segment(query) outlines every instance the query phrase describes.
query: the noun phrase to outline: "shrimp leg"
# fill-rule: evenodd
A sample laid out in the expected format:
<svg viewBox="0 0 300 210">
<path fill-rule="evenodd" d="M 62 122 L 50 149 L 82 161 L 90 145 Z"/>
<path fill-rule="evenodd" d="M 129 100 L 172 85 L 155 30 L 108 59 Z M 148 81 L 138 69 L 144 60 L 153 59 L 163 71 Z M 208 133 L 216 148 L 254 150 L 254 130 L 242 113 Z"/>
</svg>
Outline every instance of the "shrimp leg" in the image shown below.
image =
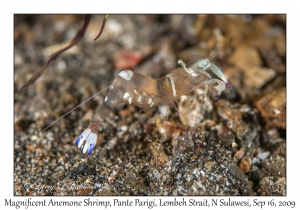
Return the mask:
<svg viewBox="0 0 300 210">
<path fill-rule="evenodd" d="M 210 85 L 216 83 L 217 83 L 217 85 L 212 87 L 216 90 L 217 90 L 217 95 L 214 96 L 217 98 L 222 94 L 220 93 L 224 90 L 225 90 L 226 87 L 225 82 L 222 81 L 217 79 L 210 79 L 212 80 L 205 81 L 202 83 L 201 84 L 201 85 L 205 85 L 205 89 L 203 95 L 205 95 L 206 94 L 208 89 L 208 85 Z"/>
</svg>

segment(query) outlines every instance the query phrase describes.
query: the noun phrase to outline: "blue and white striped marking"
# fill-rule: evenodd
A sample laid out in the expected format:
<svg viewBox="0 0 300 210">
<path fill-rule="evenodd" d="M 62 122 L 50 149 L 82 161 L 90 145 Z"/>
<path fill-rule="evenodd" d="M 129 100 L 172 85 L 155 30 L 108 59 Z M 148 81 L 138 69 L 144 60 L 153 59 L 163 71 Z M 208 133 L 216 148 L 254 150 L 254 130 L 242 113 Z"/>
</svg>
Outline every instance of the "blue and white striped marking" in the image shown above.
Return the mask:
<svg viewBox="0 0 300 210">
<path fill-rule="evenodd" d="M 90 128 L 88 128 L 77 138 L 75 143 L 77 148 L 81 149 L 83 154 L 85 154 L 89 155 L 93 150 L 96 144 L 97 140 L 97 134 L 93 133 Z"/>
</svg>

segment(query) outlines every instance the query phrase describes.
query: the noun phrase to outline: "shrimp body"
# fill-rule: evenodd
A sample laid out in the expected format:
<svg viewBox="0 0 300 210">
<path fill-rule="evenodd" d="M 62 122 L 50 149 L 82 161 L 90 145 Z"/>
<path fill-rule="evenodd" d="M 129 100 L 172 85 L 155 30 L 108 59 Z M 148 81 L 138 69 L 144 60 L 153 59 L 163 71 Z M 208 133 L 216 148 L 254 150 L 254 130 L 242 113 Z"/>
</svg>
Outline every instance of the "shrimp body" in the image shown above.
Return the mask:
<svg viewBox="0 0 300 210">
<path fill-rule="evenodd" d="M 213 64 L 207 59 L 202 59 L 188 66 L 180 60 L 177 62 L 183 67 L 161 78 L 156 80 L 144 75 L 128 70 L 121 71 L 104 100 L 104 102 L 99 109 L 90 122 L 88 128 L 77 138 L 75 143 L 77 148 L 82 150 L 82 153 L 88 155 L 92 152 L 96 144 L 98 129 L 100 125 L 109 115 L 112 110 L 127 104 L 133 104 L 145 109 L 165 104 L 170 104 L 179 97 L 189 93 L 199 86 L 204 86 L 206 93 L 208 85 L 217 84 L 216 86 L 213 86 L 218 92 L 217 96 L 219 96 L 226 86 L 230 87 L 225 77 L 219 68 Z M 209 69 L 223 81 L 217 79 L 213 79 L 207 71 Z"/>
</svg>

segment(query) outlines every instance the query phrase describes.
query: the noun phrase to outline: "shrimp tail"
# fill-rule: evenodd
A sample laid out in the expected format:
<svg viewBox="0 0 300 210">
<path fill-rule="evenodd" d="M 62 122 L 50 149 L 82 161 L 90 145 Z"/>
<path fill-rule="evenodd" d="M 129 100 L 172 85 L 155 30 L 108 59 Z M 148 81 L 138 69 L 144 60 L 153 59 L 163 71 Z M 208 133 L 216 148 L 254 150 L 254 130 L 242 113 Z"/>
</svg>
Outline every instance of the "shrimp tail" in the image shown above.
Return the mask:
<svg viewBox="0 0 300 210">
<path fill-rule="evenodd" d="M 92 120 L 89 124 L 88 128 L 82 133 L 79 135 L 75 142 L 76 148 L 81 150 L 83 154 L 87 156 L 87 155 L 91 154 L 93 150 L 95 147 L 97 141 L 98 129 L 100 125 L 98 122 L 94 122 Z"/>
<path fill-rule="evenodd" d="M 87 129 L 86 129 L 76 138 L 75 143 L 76 148 L 81 150 L 83 155 L 87 156 L 91 154 L 96 145 L 97 141 L 98 131 L 99 128 L 101 123 L 108 118 L 110 113 L 111 113 L 112 109 L 107 102 L 108 101 L 104 101 L 104 103 L 100 106 L 91 120 Z M 112 88 L 112 86 L 109 87 Z"/>
</svg>

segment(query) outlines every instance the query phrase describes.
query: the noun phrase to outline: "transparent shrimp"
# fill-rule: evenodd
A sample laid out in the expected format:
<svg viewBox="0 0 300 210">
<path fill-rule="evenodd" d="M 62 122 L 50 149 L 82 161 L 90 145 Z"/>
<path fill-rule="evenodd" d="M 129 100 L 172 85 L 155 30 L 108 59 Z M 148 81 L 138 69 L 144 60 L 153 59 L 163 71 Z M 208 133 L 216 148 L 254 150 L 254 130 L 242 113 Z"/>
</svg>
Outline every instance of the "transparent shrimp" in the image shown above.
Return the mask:
<svg viewBox="0 0 300 210">
<path fill-rule="evenodd" d="M 91 120 L 87 129 L 76 139 L 75 144 L 77 148 L 81 150 L 83 154 L 88 155 L 92 152 L 96 144 L 97 140 L 98 129 L 102 122 L 107 119 L 114 108 L 118 108 L 126 104 L 133 104 L 145 109 L 160 105 L 173 104 L 179 97 L 189 93 L 199 86 L 204 86 L 206 94 L 209 85 L 213 85 L 213 87 L 217 92 L 216 97 L 220 96 L 221 92 L 227 87 L 229 88 L 229 84 L 226 79 L 221 70 L 207 59 L 201 59 L 188 66 L 181 60 L 177 61 L 182 68 L 171 73 L 161 78 L 156 80 L 141 74 L 128 70 L 121 71 L 111 87 L 109 92 L 105 98 L 103 103 Z M 219 79 L 214 78 L 206 71 L 211 70 Z"/>
</svg>

